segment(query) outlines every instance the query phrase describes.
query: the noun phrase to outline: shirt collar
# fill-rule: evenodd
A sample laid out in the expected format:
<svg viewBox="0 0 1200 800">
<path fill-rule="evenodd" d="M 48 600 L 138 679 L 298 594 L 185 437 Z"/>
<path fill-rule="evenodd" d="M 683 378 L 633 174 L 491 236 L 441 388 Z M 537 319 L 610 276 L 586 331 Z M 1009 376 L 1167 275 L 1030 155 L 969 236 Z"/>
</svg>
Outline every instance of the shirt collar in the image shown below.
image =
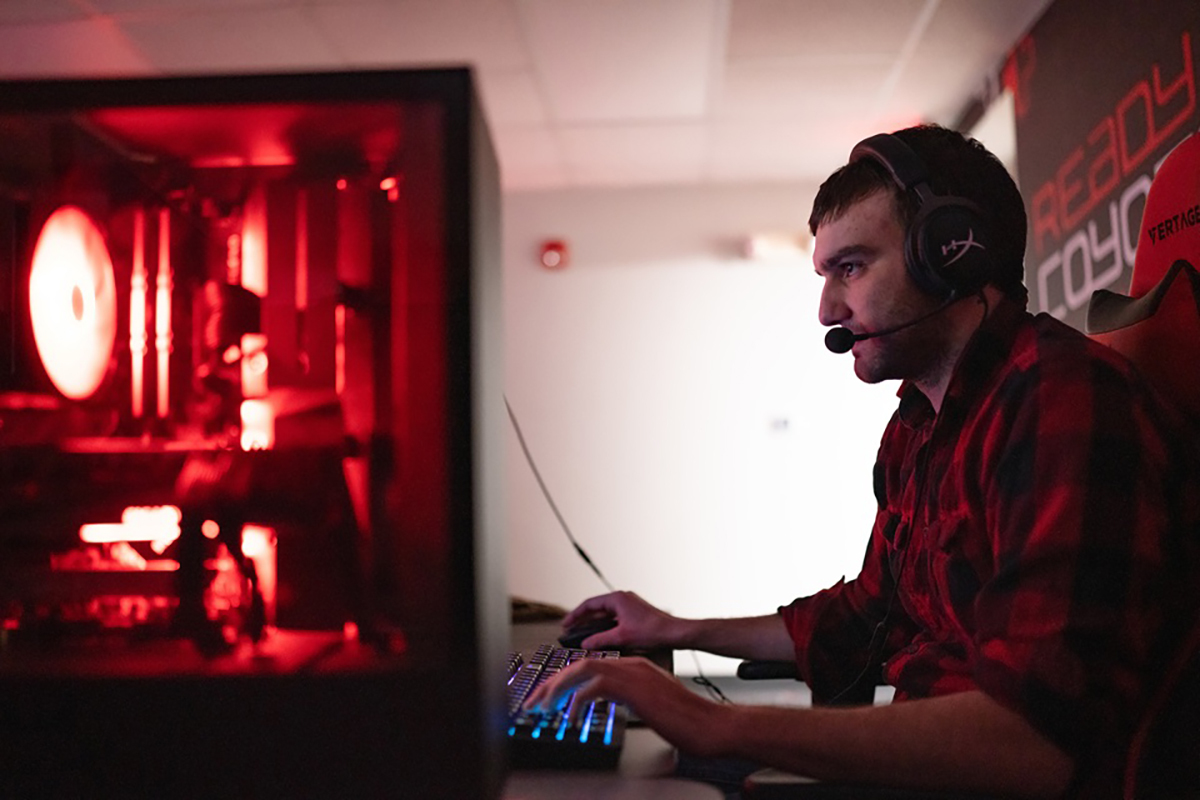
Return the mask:
<svg viewBox="0 0 1200 800">
<path fill-rule="evenodd" d="M 962 409 L 969 408 L 985 388 L 1010 351 L 1015 340 L 1019 323 L 1027 314 L 1023 305 L 1005 296 L 972 336 L 954 369 L 942 405 L 942 417 L 958 416 Z M 931 403 L 915 384 L 905 380 L 896 394 L 900 397 L 899 414 L 901 421 L 910 428 L 917 429 L 932 422 L 936 415 Z"/>
</svg>

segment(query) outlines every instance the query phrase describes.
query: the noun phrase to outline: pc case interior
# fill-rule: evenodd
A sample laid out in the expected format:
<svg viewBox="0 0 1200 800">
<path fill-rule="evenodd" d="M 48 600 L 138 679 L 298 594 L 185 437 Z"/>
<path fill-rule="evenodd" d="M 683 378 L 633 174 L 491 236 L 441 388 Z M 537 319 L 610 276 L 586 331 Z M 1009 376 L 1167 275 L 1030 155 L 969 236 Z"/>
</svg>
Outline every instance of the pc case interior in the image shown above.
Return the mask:
<svg viewBox="0 0 1200 800">
<path fill-rule="evenodd" d="M 501 298 L 496 166 L 467 70 L 0 83 L 0 728 L 0 794 L 7 796 L 491 796 L 499 786 L 491 677 L 506 645 L 499 476 Z"/>
</svg>

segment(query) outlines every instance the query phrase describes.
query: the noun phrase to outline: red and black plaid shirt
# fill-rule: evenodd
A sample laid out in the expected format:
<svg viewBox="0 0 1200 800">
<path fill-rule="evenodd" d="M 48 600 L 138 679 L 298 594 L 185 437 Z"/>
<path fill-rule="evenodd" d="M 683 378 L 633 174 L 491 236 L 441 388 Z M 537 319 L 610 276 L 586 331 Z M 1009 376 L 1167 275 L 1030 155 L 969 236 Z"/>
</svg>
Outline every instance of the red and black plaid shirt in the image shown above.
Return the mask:
<svg viewBox="0 0 1200 800">
<path fill-rule="evenodd" d="M 874 648 L 885 682 L 896 687 L 897 700 L 979 689 L 1020 714 L 1077 760 L 1078 772 L 1097 772 L 1123 752 L 1146 690 L 1196 592 L 1196 470 L 1174 419 L 1141 384 L 1121 357 L 1047 315 L 1033 316 L 1006 300 L 975 335 L 953 376 L 939 414 L 914 385 L 900 387 L 900 407 L 885 430 L 874 471 L 879 508 L 860 576 L 780 609 L 794 642 L 799 669 L 818 697 L 835 696 L 862 674 L 879 675 L 866 665 L 875 626 L 888 619 Z"/>
</svg>

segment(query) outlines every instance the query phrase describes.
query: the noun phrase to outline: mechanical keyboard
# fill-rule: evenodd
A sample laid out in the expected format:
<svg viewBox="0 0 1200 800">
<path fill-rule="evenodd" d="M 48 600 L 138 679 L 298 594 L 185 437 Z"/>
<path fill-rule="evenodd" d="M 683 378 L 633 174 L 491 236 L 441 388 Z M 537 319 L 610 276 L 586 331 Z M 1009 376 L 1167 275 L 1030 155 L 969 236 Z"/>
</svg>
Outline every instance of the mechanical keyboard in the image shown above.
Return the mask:
<svg viewBox="0 0 1200 800">
<path fill-rule="evenodd" d="M 518 653 L 509 653 L 506 710 L 508 719 L 507 738 L 510 765 L 515 768 L 592 769 L 614 769 L 618 762 L 628 718 L 628 709 L 623 705 L 602 700 L 594 701 L 585 709 L 580 709 L 573 724 L 570 718 L 575 699 L 573 693 L 562 710 L 552 713 L 528 713 L 521 710 L 522 703 L 536 687 L 570 663 L 583 658 L 618 658 L 617 651 L 593 651 L 542 645 L 526 660 Z"/>
</svg>

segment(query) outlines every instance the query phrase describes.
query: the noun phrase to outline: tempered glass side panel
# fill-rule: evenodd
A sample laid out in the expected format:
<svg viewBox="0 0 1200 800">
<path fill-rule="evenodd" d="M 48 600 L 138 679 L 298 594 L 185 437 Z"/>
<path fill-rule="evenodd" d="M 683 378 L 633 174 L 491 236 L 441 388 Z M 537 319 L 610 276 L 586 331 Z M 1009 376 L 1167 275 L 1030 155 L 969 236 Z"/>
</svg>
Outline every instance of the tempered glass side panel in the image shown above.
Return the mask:
<svg viewBox="0 0 1200 800">
<path fill-rule="evenodd" d="M 339 752 L 419 734 L 419 708 L 444 697 L 454 713 L 422 764 L 374 765 L 406 782 L 439 769 L 456 749 L 478 767 L 452 779 L 485 797 L 497 782 L 488 726 L 494 697 L 480 687 L 504 630 L 495 610 L 506 607 L 498 545 L 499 343 L 477 340 L 500 329 L 495 163 L 466 70 L 408 72 L 91 81 L 14 82 L 0 85 L 0 518 L 0 608 L 7 634 L 0 656 L 0 680 L 27 691 L 29 719 L 56 693 L 80 693 L 113 732 L 127 724 L 153 732 L 172 716 L 144 708 L 129 719 L 114 700 L 134 677 L 153 677 L 183 707 L 203 693 L 232 698 L 248 692 L 260 716 L 301 689 L 330 699 L 313 709 L 340 733 Z M 335 712 L 337 691 L 379 693 L 380 711 L 351 733 Z M 233 700 L 200 715 L 216 726 L 233 710 Z M 392 731 L 384 706 L 400 716 L 411 701 L 414 716 Z M 295 730 L 319 730 L 319 717 Z"/>
</svg>

